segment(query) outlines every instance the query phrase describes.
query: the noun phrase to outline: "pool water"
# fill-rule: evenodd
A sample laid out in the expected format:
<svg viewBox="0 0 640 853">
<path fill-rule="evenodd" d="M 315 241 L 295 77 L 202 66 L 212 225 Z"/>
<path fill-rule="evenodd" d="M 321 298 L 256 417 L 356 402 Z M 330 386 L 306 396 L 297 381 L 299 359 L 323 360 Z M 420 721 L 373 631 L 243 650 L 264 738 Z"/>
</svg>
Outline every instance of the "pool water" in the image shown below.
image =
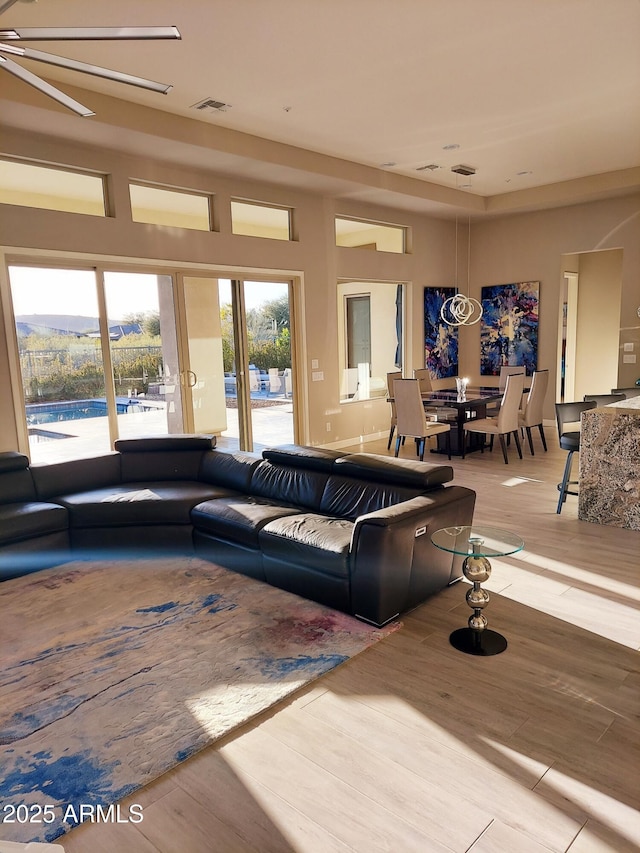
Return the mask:
<svg viewBox="0 0 640 853">
<path fill-rule="evenodd" d="M 26 417 L 28 425 L 39 425 L 71 420 L 76 420 L 107 416 L 107 405 L 106 400 L 100 398 L 87 400 L 54 402 L 48 403 L 26 405 Z M 143 411 L 148 409 L 137 400 L 130 400 L 126 398 L 116 399 L 117 413 L 122 414 L 133 411 Z"/>
</svg>

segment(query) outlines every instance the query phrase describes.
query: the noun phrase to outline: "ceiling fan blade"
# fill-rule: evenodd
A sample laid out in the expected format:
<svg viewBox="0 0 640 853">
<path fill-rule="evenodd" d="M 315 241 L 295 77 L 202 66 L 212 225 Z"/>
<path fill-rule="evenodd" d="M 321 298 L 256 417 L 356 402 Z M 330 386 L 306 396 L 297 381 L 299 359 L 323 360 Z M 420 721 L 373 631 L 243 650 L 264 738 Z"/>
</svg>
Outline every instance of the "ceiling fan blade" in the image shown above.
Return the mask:
<svg viewBox="0 0 640 853">
<path fill-rule="evenodd" d="M 5 2 L 0 4 L 0 14 L 1 14 L 6 11 L 14 5 L 19 0 L 5 0 Z"/>
<path fill-rule="evenodd" d="M 129 84 L 165 94 L 172 88 L 172 84 L 165 84 L 117 71 L 59 56 L 33 49 L 0 44 L 0 53 L 7 52 L 19 55 L 26 59 L 30 59 L 72 70 L 93 75 L 117 82 Z"/>
<path fill-rule="evenodd" d="M 83 117 L 87 117 L 95 115 L 95 113 L 37 76 L 6 57 L 0 55 L 0 69 L 4 69 L 53 99 L 74 112 Z"/>
<path fill-rule="evenodd" d="M 37 28 L 25 28 L 19 27 L 0 31 L 0 39 L 17 40 L 34 40 L 38 41 L 49 40 L 126 40 L 181 39 L 181 35 L 176 26 L 159 27 L 69 27 L 55 28 L 51 27 Z"/>
</svg>

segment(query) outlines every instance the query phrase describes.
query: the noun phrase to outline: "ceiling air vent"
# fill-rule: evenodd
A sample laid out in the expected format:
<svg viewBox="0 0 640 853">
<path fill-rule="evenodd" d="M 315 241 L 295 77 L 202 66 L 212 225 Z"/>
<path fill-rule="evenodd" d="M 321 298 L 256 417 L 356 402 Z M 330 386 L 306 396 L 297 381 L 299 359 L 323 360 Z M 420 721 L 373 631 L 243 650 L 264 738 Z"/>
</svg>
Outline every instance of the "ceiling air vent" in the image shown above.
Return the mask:
<svg viewBox="0 0 640 853">
<path fill-rule="evenodd" d="M 230 109 L 232 105 L 211 98 L 207 98 L 191 106 L 191 108 L 201 111 L 216 111 L 223 112 Z"/>
<path fill-rule="evenodd" d="M 451 167 L 451 171 L 455 173 L 467 176 L 475 175 L 476 169 L 473 167 L 461 164 L 453 167 Z"/>
<path fill-rule="evenodd" d="M 416 171 L 432 171 L 437 170 L 441 168 L 439 165 L 433 163 L 431 164 L 425 165 L 417 167 L 416 166 Z"/>
</svg>

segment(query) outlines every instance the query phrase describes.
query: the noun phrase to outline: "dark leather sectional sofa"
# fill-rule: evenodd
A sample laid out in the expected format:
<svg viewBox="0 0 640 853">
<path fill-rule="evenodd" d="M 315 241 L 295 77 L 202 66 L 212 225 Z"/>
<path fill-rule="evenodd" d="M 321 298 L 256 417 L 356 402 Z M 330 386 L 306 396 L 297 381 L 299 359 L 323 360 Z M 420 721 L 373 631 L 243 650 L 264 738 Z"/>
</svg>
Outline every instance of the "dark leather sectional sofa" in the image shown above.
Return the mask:
<svg viewBox="0 0 640 853">
<path fill-rule="evenodd" d="M 349 454 L 323 449 L 291 445 L 265 450 L 261 456 L 217 450 L 211 436 L 179 435 L 117 440 L 115 452 L 80 460 L 30 465 L 27 457 L 17 452 L 0 453 L 0 580 L 74 559 L 147 556 L 159 553 L 197 554 L 226 567 L 381 625 L 461 577 L 461 559 L 434 548 L 428 534 L 442 526 L 471 524 L 476 493 L 449 483 L 454 475 L 450 466 L 400 460 L 363 453 Z"/>
</svg>

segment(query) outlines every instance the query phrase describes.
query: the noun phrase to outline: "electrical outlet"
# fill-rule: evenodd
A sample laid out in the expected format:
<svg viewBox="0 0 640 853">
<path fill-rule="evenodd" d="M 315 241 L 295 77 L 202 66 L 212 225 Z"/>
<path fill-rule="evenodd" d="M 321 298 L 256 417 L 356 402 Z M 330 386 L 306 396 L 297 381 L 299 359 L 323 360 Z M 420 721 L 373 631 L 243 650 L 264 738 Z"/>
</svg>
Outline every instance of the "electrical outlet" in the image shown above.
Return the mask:
<svg viewBox="0 0 640 853">
<path fill-rule="evenodd" d="M 326 422 L 326 431 L 329 432 L 331 431 L 331 424 L 330 422 Z"/>
</svg>

